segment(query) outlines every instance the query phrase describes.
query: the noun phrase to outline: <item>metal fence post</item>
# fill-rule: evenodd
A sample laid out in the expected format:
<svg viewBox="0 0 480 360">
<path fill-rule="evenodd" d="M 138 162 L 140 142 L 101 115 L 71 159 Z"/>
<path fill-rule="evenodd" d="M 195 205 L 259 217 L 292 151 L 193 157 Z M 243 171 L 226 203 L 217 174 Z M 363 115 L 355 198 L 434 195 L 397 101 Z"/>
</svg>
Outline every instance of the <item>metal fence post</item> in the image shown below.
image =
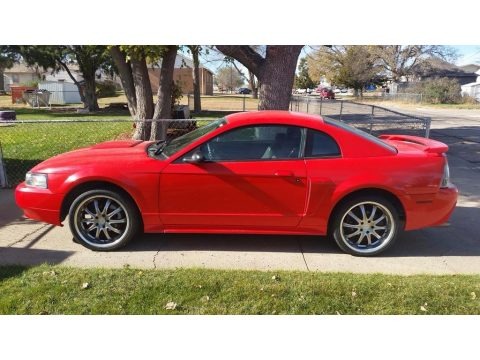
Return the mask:
<svg viewBox="0 0 480 360">
<path fill-rule="evenodd" d="M 340 122 L 342 119 L 343 105 L 343 101 L 345 100 L 341 100 L 340 111 Z"/>
<path fill-rule="evenodd" d="M 307 113 L 308 115 L 309 111 L 309 98 L 307 97 L 306 114 Z"/>
<path fill-rule="evenodd" d="M 247 111 L 246 110 L 246 96 L 244 93 L 243 100 L 243 112 Z"/>
<path fill-rule="evenodd" d="M 425 117 L 425 127 L 426 132 L 425 137 L 428 138 L 429 138 L 430 129 L 431 123 L 431 118 L 427 117 L 426 119 Z"/>
<path fill-rule="evenodd" d="M 375 107 L 373 104 L 372 106 L 370 118 L 371 122 L 370 120 L 370 132 L 371 134 L 373 129 L 373 125 L 374 111 Z"/>
<path fill-rule="evenodd" d="M 322 115 L 322 108 L 323 102 L 323 98 L 324 97 L 320 96 L 320 104 L 319 115 Z"/>
<path fill-rule="evenodd" d="M 294 110 L 292 109 L 293 105 L 293 97 L 291 97 L 290 102 L 290 111 Z"/>
</svg>

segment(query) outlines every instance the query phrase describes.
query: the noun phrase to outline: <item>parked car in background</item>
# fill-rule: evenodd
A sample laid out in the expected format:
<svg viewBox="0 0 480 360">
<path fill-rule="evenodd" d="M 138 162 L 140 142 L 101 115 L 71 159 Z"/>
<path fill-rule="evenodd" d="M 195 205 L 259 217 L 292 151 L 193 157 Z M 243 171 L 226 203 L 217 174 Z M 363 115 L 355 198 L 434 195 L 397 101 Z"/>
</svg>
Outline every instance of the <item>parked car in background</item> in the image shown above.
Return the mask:
<svg viewBox="0 0 480 360">
<path fill-rule="evenodd" d="M 140 233 L 213 233 L 330 235 L 342 250 L 353 255 L 368 256 L 378 254 L 390 247 L 401 230 L 413 230 L 440 224 L 447 221 L 456 204 L 458 190 L 450 182 L 446 145 L 430 139 L 403 135 L 383 135 L 378 138 L 340 122 L 314 115 L 281 111 L 260 111 L 233 114 L 212 122 L 169 142 L 130 140 L 106 142 L 53 157 L 37 165 L 26 174 L 26 180 L 17 187 L 15 195 L 17 204 L 29 218 L 60 226 L 67 217 L 75 241 L 93 250 L 106 251 L 121 248 Z"/>
<path fill-rule="evenodd" d="M 237 92 L 239 94 L 251 94 L 252 92 L 253 91 L 248 88 L 239 88 Z"/>
<path fill-rule="evenodd" d="M 334 91 L 330 88 L 317 88 L 316 92 L 319 93 L 320 97 L 324 99 L 335 99 L 335 95 Z"/>
</svg>

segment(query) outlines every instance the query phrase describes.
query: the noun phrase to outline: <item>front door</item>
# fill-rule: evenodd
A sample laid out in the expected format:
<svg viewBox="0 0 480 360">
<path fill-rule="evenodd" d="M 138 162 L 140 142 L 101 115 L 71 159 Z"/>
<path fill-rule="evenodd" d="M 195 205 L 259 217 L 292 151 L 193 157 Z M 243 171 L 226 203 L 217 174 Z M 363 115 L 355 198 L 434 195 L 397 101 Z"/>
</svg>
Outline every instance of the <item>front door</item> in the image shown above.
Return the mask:
<svg viewBox="0 0 480 360">
<path fill-rule="evenodd" d="M 269 126 L 252 126 L 232 130 L 213 139 L 194 151 L 201 152 L 206 160 L 198 163 L 184 163 L 180 159 L 167 166 L 161 174 L 159 207 L 162 221 L 167 227 L 218 228 L 263 228 L 271 230 L 277 228 L 291 228 L 297 226 L 305 210 L 307 190 L 306 168 L 304 160 L 299 158 L 303 131 L 296 126 Z"/>
</svg>

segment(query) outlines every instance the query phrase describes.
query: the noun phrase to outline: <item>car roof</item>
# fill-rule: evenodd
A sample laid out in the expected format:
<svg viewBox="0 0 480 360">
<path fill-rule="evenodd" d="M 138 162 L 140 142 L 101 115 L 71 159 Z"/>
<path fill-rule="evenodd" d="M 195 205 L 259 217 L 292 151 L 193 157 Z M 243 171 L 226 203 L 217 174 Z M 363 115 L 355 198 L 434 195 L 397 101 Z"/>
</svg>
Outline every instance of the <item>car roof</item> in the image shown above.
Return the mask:
<svg viewBox="0 0 480 360">
<path fill-rule="evenodd" d="M 323 118 L 317 115 L 294 112 L 273 110 L 262 110 L 264 111 L 241 112 L 232 114 L 225 117 L 228 123 L 235 126 L 248 125 L 253 123 L 292 124 L 300 126 L 314 127 L 317 128 L 324 124 Z"/>
</svg>

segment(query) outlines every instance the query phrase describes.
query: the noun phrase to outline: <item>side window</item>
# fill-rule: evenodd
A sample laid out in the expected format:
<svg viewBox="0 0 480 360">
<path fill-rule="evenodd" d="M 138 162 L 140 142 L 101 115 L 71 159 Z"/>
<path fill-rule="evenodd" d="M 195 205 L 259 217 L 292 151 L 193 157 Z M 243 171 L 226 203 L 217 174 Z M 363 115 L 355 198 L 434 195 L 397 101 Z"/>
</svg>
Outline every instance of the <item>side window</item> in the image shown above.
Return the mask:
<svg viewBox="0 0 480 360">
<path fill-rule="evenodd" d="M 302 128 L 294 126 L 257 125 L 255 126 L 248 126 L 235 129 L 220 135 L 211 140 L 207 143 L 202 145 L 200 149 L 206 160 L 213 161 L 234 161 L 257 160 L 282 159 L 292 159 L 299 158 L 300 148 L 302 137 Z"/>
<path fill-rule="evenodd" d="M 307 139 L 305 149 L 305 158 L 325 157 L 329 157 L 340 156 L 341 154 L 339 147 L 335 140 L 330 136 L 322 132 L 309 129 L 307 131 Z"/>
</svg>

